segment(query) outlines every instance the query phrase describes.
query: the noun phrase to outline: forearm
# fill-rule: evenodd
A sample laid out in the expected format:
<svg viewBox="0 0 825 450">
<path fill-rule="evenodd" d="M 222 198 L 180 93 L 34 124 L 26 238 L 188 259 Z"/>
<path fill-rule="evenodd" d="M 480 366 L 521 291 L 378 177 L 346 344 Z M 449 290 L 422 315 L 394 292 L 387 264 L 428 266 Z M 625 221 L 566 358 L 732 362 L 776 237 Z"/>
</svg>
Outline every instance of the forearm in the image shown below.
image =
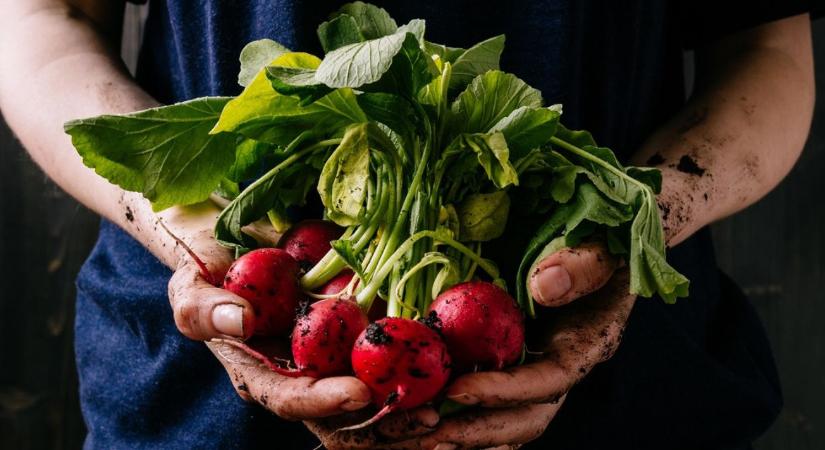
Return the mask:
<svg viewBox="0 0 825 450">
<path fill-rule="evenodd" d="M 55 1 L 3 1 L 0 25 L 0 107 L 6 120 L 33 158 L 53 180 L 71 195 L 93 210 L 122 227 L 146 246 L 167 265 L 175 267 L 181 253 L 170 236 L 157 226 L 157 218 L 147 201 L 137 194 L 126 192 L 108 182 L 85 166 L 63 130 L 63 123 L 71 119 L 109 113 L 119 114 L 156 106 L 157 102 L 137 86 L 125 69 L 115 49 L 116 38 L 106 41 L 105 30 L 78 10 Z M 163 213 L 165 222 L 177 233 L 187 235 L 211 229 L 217 210 L 209 204 L 187 209 L 173 208 Z"/>
<path fill-rule="evenodd" d="M 775 187 L 790 170 L 798 158 L 807 137 L 813 110 L 814 86 L 808 17 L 800 16 L 768 24 L 724 42 L 705 61 L 710 67 L 698 80 L 697 93 L 681 112 L 649 138 L 634 159 L 637 164 L 657 165 L 663 172 L 663 183 L 660 205 L 669 246 L 676 245 L 707 224 L 730 215 L 757 201 Z"/>
</svg>

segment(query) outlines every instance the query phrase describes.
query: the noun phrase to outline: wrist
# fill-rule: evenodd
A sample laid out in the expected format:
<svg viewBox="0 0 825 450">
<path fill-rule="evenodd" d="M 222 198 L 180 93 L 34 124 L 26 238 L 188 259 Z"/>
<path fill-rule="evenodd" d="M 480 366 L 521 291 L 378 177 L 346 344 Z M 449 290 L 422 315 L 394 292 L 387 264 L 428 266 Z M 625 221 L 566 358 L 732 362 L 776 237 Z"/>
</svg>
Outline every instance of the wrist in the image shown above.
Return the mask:
<svg viewBox="0 0 825 450">
<path fill-rule="evenodd" d="M 173 207 L 157 212 L 152 210 L 151 203 L 138 193 L 123 191 L 108 217 L 138 241 L 165 265 L 174 271 L 190 259 L 184 248 L 176 241 L 175 236 L 199 254 L 213 253 L 211 247 L 217 246 L 213 236 L 214 225 L 220 210 L 210 201 L 205 201 L 195 205 Z"/>
</svg>

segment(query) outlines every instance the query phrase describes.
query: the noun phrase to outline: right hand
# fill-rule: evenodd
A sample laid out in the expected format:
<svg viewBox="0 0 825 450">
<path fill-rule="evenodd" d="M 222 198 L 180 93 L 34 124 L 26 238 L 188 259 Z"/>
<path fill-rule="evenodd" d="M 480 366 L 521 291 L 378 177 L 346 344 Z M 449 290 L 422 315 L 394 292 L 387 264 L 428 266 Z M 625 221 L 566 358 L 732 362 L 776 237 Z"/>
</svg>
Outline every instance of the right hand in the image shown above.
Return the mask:
<svg viewBox="0 0 825 450">
<path fill-rule="evenodd" d="M 368 405 L 371 397 L 368 388 L 359 380 L 353 377 L 335 377 L 318 380 L 308 377 L 291 378 L 274 373 L 241 351 L 228 345 L 209 341 L 214 338 L 250 338 L 254 321 L 254 309 L 246 300 L 228 291 L 212 285 L 202 277 L 196 263 L 182 251 L 178 251 L 179 262 L 169 283 L 169 296 L 176 324 L 181 333 L 192 339 L 207 341 L 207 345 L 225 368 L 235 389 L 244 400 L 257 402 L 280 417 L 291 420 L 319 418 L 357 410 Z M 215 280 L 222 280 L 232 261 L 232 252 L 216 243 L 210 229 L 178 236 L 205 262 Z M 276 348 L 287 349 L 289 342 L 283 338 L 266 343 Z"/>
</svg>

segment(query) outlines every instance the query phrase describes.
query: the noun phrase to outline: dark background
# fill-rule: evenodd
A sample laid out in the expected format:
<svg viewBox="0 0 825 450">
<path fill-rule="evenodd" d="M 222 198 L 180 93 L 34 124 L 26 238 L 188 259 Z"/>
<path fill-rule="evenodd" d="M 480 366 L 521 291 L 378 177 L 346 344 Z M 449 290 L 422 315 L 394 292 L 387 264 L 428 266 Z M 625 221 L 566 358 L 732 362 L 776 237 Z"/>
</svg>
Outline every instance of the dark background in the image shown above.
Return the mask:
<svg viewBox="0 0 825 450">
<path fill-rule="evenodd" d="M 74 277 L 94 242 L 97 231 L 97 217 L 71 199 L 50 182 L 24 152 L 0 118 L 0 312 L 0 449 L 79 449 L 85 432 L 79 410 L 73 352 Z M 825 187 L 825 97 L 820 94 L 808 143 L 801 159 L 789 177 L 763 201 L 736 216 L 712 226 L 720 266 L 739 283 L 759 310 L 772 343 L 785 392 L 785 409 L 773 427 L 756 444 L 758 450 L 804 450 L 825 448 L 825 295 L 819 284 L 825 281 L 825 210 L 822 199 Z M 825 86 L 825 19 L 813 22 L 817 86 Z M 139 11 L 130 7 L 125 29 L 124 55 L 135 55 L 138 39 Z"/>
</svg>

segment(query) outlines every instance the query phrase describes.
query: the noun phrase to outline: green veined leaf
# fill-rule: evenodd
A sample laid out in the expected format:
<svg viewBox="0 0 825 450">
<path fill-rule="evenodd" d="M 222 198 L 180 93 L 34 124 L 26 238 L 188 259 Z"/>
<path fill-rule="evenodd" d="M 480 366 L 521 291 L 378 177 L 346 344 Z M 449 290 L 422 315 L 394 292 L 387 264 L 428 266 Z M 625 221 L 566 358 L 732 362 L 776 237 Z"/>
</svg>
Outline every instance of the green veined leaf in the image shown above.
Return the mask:
<svg viewBox="0 0 825 450">
<path fill-rule="evenodd" d="M 344 46 L 327 53 L 317 70 L 316 75 L 317 80 L 333 88 L 347 87 L 356 88 L 378 82 L 389 70 L 407 40 L 408 33 L 414 34 L 423 29 L 423 21 L 415 20 L 406 26 L 399 29 L 392 34 L 365 41 Z M 404 71 L 399 71 L 394 75 L 398 76 Z"/>
<path fill-rule="evenodd" d="M 512 159 L 517 160 L 528 152 L 545 144 L 555 133 L 560 114 L 547 108 L 534 108 L 525 106 L 516 109 L 496 123 L 490 131 L 501 131 L 504 135 L 512 154 Z"/>
<path fill-rule="evenodd" d="M 478 163 L 483 169 L 488 178 L 500 189 L 512 185 L 518 185 L 518 175 L 509 160 L 509 150 L 503 134 L 499 132 L 486 134 L 479 133 L 473 134 L 464 134 L 457 137 L 444 152 L 445 156 L 455 155 L 459 157 L 458 166 L 452 166 L 463 168 L 454 172 L 464 171 L 469 165 L 465 162 L 469 156 L 468 151 L 473 151 Z M 451 176 L 461 175 L 455 173 Z"/>
<path fill-rule="evenodd" d="M 229 99 L 221 97 L 207 97 L 121 116 L 108 115 L 66 122 L 65 129 L 85 163 L 101 176 L 127 190 L 140 192 L 152 203 L 153 209 L 160 210 L 176 205 L 192 204 L 205 200 L 218 185 L 235 158 L 235 135 L 226 134 L 210 135 L 209 131 L 214 125 Z"/>
<path fill-rule="evenodd" d="M 491 70 L 498 70 L 500 58 L 504 48 L 505 40 L 505 35 L 499 35 L 481 42 L 471 47 L 462 53 L 456 58 L 452 64 L 452 74 L 449 87 L 452 92 L 463 90 L 474 78 Z"/>
<path fill-rule="evenodd" d="M 337 14 L 343 14 L 351 16 L 357 25 L 360 32 L 366 39 L 374 39 L 395 33 L 397 29 L 396 23 L 390 15 L 384 9 L 368 3 L 358 1 L 346 4 L 338 10 Z"/>
<path fill-rule="evenodd" d="M 347 45 L 367 40 L 361 32 L 355 19 L 351 16 L 347 14 L 342 14 L 322 24 L 317 28 L 317 33 L 320 42 L 325 53 Z"/>
<path fill-rule="evenodd" d="M 226 177 L 230 180 L 236 182 L 241 182 L 256 177 L 262 170 L 267 162 L 275 162 L 275 149 L 272 145 L 263 143 L 250 139 L 240 139 L 236 149 L 236 156 L 234 162 L 227 172 Z"/>
<path fill-rule="evenodd" d="M 495 70 L 486 73 L 475 78 L 465 91 L 460 94 L 452 106 L 452 110 L 457 118 L 456 131 L 471 133 L 486 133 L 498 122 L 520 107 L 529 107 L 536 108 L 541 107 L 542 99 L 540 91 L 536 90 L 514 75 Z"/>
<path fill-rule="evenodd" d="M 249 42 L 241 51 L 239 59 L 241 67 L 238 77 L 238 82 L 241 86 L 246 87 L 252 82 L 257 74 L 271 61 L 290 50 L 278 43 L 269 39 L 263 39 Z"/>
</svg>

